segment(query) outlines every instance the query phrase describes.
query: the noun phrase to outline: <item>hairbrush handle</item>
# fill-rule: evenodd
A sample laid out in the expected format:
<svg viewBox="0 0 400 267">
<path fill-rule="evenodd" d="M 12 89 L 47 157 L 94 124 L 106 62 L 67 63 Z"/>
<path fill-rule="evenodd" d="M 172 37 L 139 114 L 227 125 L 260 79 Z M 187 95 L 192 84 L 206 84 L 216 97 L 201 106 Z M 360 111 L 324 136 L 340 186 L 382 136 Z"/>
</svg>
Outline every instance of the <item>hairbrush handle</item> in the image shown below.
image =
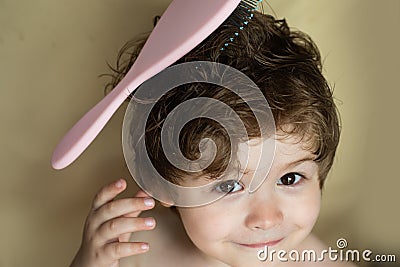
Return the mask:
<svg viewBox="0 0 400 267">
<path fill-rule="evenodd" d="M 73 162 L 90 144 L 104 127 L 116 111 L 127 98 L 130 95 L 126 85 L 123 80 L 120 84 L 84 115 L 65 135 L 54 150 L 51 160 L 52 167 L 55 169 L 60 169 L 64 168 Z M 130 84 L 129 87 L 135 89 L 143 82 L 142 79 L 135 79 L 134 84 Z"/>
<path fill-rule="evenodd" d="M 63 138 L 54 151 L 51 162 L 54 169 L 61 169 L 67 166 L 75 160 L 89 145 L 104 127 L 105 125 L 123 102 L 141 83 L 152 77 L 178 60 L 202 41 L 218 27 L 234 11 L 241 1 L 241 0 L 174 0 L 168 7 L 153 30 L 132 67 L 122 81 L 102 100 L 80 119 Z M 251 0 L 243 0 L 246 3 Z"/>
</svg>

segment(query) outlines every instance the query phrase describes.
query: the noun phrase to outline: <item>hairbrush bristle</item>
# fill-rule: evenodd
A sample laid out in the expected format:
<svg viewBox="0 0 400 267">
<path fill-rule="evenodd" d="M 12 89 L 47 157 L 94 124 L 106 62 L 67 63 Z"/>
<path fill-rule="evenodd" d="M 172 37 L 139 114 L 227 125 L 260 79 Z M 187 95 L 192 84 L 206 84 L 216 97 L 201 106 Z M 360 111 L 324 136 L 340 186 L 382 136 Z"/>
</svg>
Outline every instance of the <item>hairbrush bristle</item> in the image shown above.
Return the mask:
<svg viewBox="0 0 400 267">
<path fill-rule="evenodd" d="M 249 23 L 250 21 L 254 16 L 254 11 L 256 11 L 257 10 L 259 5 L 263 0 L 242 0 L 239 4 L 238 6 L 235 10 L 231 15 L 225 24 L 230 25 L 228 24 L 233 25 L 237 27 L 238 29 L 234 34 L 234 36 L 230 37 L 224 45 L 220 50 L 222 51 L 232 43 L 235 39 L 237 37 L 240 35 L 240 31 L 244 29 Z"/>
</svg>

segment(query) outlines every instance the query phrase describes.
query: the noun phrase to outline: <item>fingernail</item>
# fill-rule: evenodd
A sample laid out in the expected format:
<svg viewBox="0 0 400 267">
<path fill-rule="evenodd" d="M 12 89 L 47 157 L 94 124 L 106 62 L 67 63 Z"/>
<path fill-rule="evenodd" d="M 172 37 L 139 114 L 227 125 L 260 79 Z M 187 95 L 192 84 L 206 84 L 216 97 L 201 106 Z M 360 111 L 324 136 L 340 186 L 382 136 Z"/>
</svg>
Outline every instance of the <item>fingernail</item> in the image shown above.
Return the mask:
<svg viewBox="0 0 400 267">
<path fill-rule="evenodd" d="M 145 206 L 151 207 L 154 206 L 154 200 L 151 198 L 146 198 L 144 201 Z"/>
<path fill-rule="evenodd" d="M 116 187 L 118 188 L 122 188 L 123 184 L 122 179 L 118 180 L 115 184 Z"/>
<path fill-rule="evenodd" d="M 148 219 L 145 219 L 145 225 L 149 227 L 150 227 L 154 226 L 155 222 L 154 223 L 154 219 L 150 218 L 146 218 Z"/>
<path fill-rule="evenodd" d="M 142 250 L 148 250 L 149 249 L 149 245 L 147 244 L 142 244 L 141 247 Z"/>
</svg>

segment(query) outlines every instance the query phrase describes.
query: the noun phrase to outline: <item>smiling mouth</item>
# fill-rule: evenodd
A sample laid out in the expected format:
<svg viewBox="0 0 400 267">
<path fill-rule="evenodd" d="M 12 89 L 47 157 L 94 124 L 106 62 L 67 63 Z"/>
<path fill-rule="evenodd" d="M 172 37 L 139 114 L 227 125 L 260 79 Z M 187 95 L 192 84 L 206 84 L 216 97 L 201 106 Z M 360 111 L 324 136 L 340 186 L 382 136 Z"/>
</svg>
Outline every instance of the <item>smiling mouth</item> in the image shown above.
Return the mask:
<svg viewBox="0 0 400 267">
<path fill-rule="evenodd" d="M 249 248 L 256 248 L 258 249 L 263 248 L 267 246 L 268 247 L 274 246 L 281 242 L 284 239 L 282 238 L 277 240 L 267 242 L 257 243 L 249 244 L 245 244 L 237 243 L 241 246 L 243 246 Z"/>
</svg>

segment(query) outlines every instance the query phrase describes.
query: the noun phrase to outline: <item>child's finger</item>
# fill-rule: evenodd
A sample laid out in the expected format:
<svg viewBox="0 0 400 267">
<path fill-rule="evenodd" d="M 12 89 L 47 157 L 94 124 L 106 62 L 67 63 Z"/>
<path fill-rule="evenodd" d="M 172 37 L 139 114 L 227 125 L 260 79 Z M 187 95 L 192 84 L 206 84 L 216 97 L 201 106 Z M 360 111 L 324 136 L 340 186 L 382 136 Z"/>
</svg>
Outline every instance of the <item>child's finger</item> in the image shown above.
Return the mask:
<svg viewBox="0 0 400 267">
<path fill-rule="evenodd" d="M 96 210 L 103 205 L 108 202 L 112 200 L 120 193 L 126 188 L 126 181 L 122 179 L 120 179 L 116 181 L 103 187 L 96 195 L 93 201 L 93 205 L 92 206 L 93 210 Z"/>
<path fill-rule="evenodd" d="M 127 218 L 121 217 L 108 221 L 101 226 L 98 231 L 98 235 L 96 236 L 96 240 L 93 240 L 98 244 L 104 244 L 109 242 L 107 241 L 117 238 L 123 234 L 135 232 L 140 231 L 150 230 L 154 228 L 156 223 L 154 218 Z"/>
<path fill-rule="evenodd" d="M 149 195 L 145 192 L 143 190 L 139 190 L 135 195 L 135 197 L 150 197 L 150 195 Z"/>
<path fill-rule="evenodd" d="M 129 241 L 132 234 L 133 233 L 127 233 L 120 235 L 120 236 L 118 240 L 120 242 L 127 242 Z"/>
<path fill-rule="evenodd" d="M 128 198 L 111 201 L 102 206 L 96 211 L 93 213 L 92 222 L 95 228 L 96 227 L 105 222 L 114 218 L 122 216 L 126 214 L 134 214 L 136 218 L 142 211 L 150 209 L 154 207 L 155 203 L 153 199 L 149 198 L 139 198 Z"/>
<path fill-rule="evenodd" d="M 154 200 L 151 196 L 142 190 L 138 191 L 135 195 L 135 197 L 137 197 L 150 198 Z M 132 213 L 128 213 L 124 214 L 124 217 L 135 217 L 139 216 L 140 213 L 134 212 L 130 212 Z M 154 203 L 153 208 L 155 205 Z"/>
<path fill-rule="evenodd" d="M 135 195 L 135 197 L 147 198 L 151 198 L 152 199 L 150 195 L 149 195 L 145 192 L 142 190 L 138 191 Z M 142 212 L 141 211 L 139 212 L 133 212 L 127 213 L 122 216 L 126 217 L 135 217 L 140 216 L 138 215 Z M 153 207 L 156 205 L 154 204 L 152 207 Z"/>
<path fill-rule="evenodd" d="M 150 246 L 146 243 L 142 242 L 134 242 L 136 243 L 130 242 L 123 243 L 119 242 L 116 242 L 108 244 L 104 247 L 104 252 L 102 253 L 104 256 L 112 261 L 116 261 L 124 257 L 126 257 L 143 253 L 148 251 L 149 247 Z"/>
</svg>

